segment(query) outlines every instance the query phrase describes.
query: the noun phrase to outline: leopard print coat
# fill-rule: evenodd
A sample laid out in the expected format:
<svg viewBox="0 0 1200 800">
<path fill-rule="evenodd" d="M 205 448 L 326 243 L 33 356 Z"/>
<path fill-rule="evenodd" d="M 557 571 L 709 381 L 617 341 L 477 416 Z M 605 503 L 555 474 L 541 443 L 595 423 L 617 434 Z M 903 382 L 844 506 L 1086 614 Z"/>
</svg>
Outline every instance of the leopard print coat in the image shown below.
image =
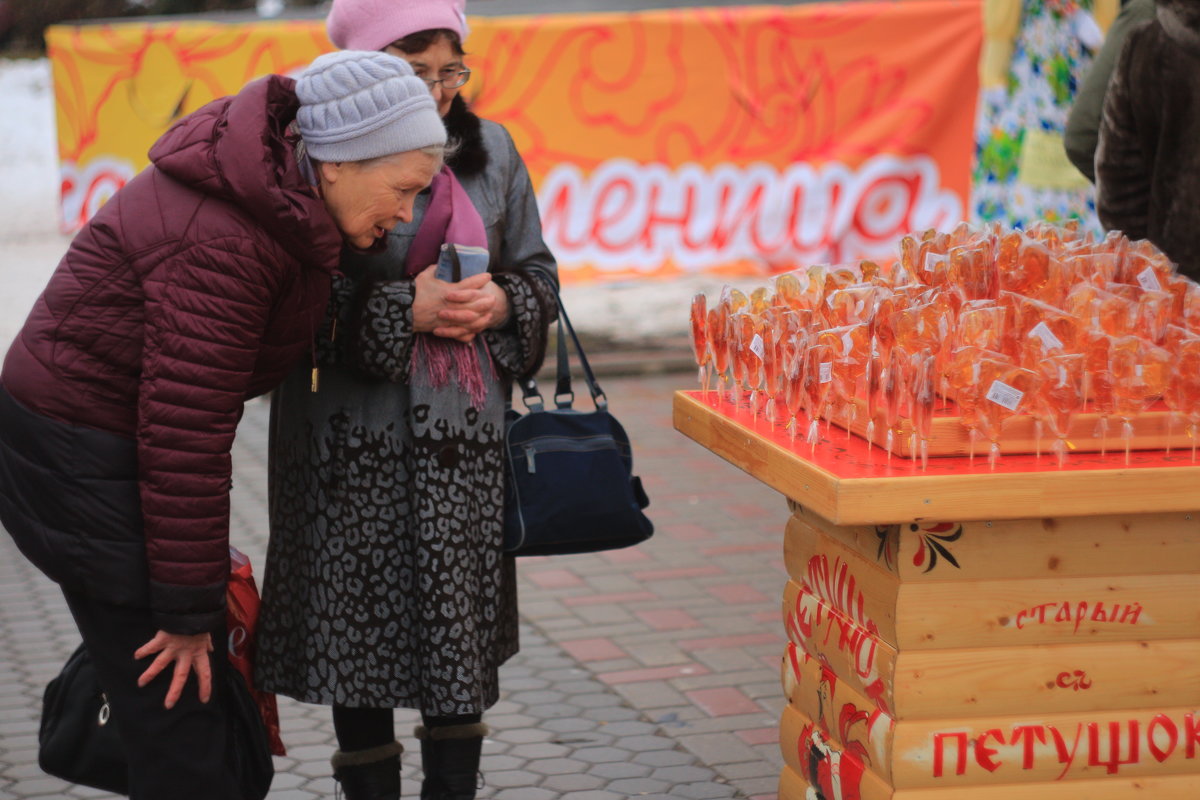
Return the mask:
<svg viewBox="0 0 1200 800">
<path fill-rule="evenodd" d="M 261 688 L 311 703 L 366 707 L 407 707 L 438 716 L 480 713 L 498 700 L 497 669 L 518 650 L 515 572 L 512 559 L 502 554 L 504 408 L 512 378 L 534 373 L 544 356 L 547 325 L 554 317 L 555 263 L 543 241 L 534 195 L 523 163 L 503 127 L 483 121 L 480 134 L 488 155 L 480 172 L 457 175 L 485 221 L 496 281 L 506 292 L 512 313 L 506 326 L 475 338 L 478 354 L 493 363 L 484 407 L 475 407 L 454 382 L 439 387 L 408 375 L 412 344 L 413 281 L 404 277 L 404 259 L 428 199 L 419 196 L 413 221 L 390 232 L 386 254 L 345 256 L 324 331 L 318 338 L 320 391 L 311 392 L 309 368 L 296 369 L 273 398 L 269 474 L 271 528 L 257 645 L 256 681 Z"/>
</svg>

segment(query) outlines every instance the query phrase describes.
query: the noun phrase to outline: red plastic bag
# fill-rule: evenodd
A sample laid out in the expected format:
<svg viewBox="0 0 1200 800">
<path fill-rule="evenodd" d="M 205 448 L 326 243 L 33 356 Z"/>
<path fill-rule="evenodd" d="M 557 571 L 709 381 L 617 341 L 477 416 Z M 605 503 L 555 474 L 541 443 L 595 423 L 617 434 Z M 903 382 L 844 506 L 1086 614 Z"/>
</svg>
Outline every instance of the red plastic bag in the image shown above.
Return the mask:
<svg viewBox="0 0 1200 800">
<path fill-rule="evenodd" d="M 258 707 L 268 734 L 270 752 L 278 757 L 287 754 L 280 736 L 280 726 L 276 698 L 274 694 L 255 689 L 253 681 L 253 670 L 255 635 L 260 603 L 260 598 L 253 575 L 249 557 L 230 546 L 231 569 L 227 592 L 228 653 L 231 664 L 243 677 Z"/>
</svg>

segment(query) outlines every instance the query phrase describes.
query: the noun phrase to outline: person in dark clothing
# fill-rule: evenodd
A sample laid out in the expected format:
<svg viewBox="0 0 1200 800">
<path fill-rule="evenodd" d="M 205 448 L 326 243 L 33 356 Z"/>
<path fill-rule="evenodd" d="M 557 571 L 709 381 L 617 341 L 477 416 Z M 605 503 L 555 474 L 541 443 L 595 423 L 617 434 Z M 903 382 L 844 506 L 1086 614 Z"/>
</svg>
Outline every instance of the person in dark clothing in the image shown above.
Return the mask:
<svg viewBox="0 0 1200 800">
<path fill-rule="evenodd" d="M 441 167 L 447 134 L 427 89 L 404 60 L 376 52 L 341 52 L 320 57 L 296 79 L 273 75 L 250 82 L 236 95 L 215 100 L 176 123 L 150 150 L 151 165 L 118 191 L 74 239 L 7 354 L 0 377 L 0 520 L 25 556 L 61 586 L 107 696 L 129 761 L 130 795 L 137 800 L 235 800 L 242 796 L 229 767 L 225 703 L 214 675 L 225 669 L 223 632 L 229 563 L 230 449 L 244 401 L 272 389 L 309 349 L 328 301 L 330 281 L 344 245 L 370 249 L 398 221 L 411 219 L 414 199 Z"/>
<path fill-rule="evenodd" d="M 1131 239 L 1149 239 L 1178 265 L 1179 272 L 1193 279 L 1200 279 L 1200 65 L 1200 3 L 1195 0 L 1157 0 L 1156 19 L 1130 32 L 1117 64 L 1105 100 L 1096 161 L 1097 212 L 1105 229 L 1122 231 Z"/>
<path fill-rule="evenodd" d="M 348 253 L 335 288 L 334 319 L 319 339 L 320 391 L 312 393 L 304 370 L 295 370 L 274 396 L 270 450 L 271 537 L 264 580 L 255 673 L 261 687 L 308 702 L 330 705 L 339 748 L 333 757 L 333 771 L 347 800 L 397 800 L 400 796 L 400 743 L 395 740 L 393 709 L 420 710 L 423 800 L 472 800 L 485 729 L 480 717 L 499 697 L 498 668 L 518 650 L 514 559 L 503 554 L 504 410 L 512 379 L 535 373 L 544 355 L 548 324 L 554 317 L 556 264 L 543 239 L 536 199 L 525 165 L 505 127 L 474 115 L 459 92 L 471 76 L 462 47 L 466 31 L 462 0 L 335 0 L 326 23 L 336 46 L 387 51 L 406 59 L 428 86 L 457 148 L 410 221 L 391 230 L 387 253 L 366 257 Z M 453 284 L 436 279 L 434 265 L 444 242 L 485 249 L 488 270 Z"/>
<path fill-rule="evenodd" d="M 1089 180 L 1095 183 L 1095 158 L 1105 94 L 1119 54 L 1130 31 L 1154 17 L 1154 0 L 1128 0 L 1122 6 L 1080 87 L 1070 111 L 1064 133 L 1064 148 L 1069 159 Z"/>
</svg>

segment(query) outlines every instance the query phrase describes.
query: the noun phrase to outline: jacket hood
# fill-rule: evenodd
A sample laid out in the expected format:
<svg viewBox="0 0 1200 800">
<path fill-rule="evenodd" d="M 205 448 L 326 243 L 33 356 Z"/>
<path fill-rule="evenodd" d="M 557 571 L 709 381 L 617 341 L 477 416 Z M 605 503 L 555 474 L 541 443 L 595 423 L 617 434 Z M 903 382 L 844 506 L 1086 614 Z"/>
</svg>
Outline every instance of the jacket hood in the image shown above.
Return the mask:
<svg viewBox="0 0 1200 800">
<path fill-rule="evenodd" d="M 1200 56 L 1200 0 L 1158 0 L 1156 10 L 1157 19 L 1168 36 L 1183 49 L 1192 55 Z"/>
<path fill-rule="evenodd" d="M 299 106 L 292 79 L 274 74 L 249 82 L 238 94 L 214 100 L 176 123 L 150 148 L 150 160 L 164 173 L 198 191 L 235 204 L 257 222 L 299 262 L 330 271 L 336 268 L 342 244 L 341 234 L 322 201 L 301 174 L 293 153 L 298 136 L 288 131 Z"/>
</svg>

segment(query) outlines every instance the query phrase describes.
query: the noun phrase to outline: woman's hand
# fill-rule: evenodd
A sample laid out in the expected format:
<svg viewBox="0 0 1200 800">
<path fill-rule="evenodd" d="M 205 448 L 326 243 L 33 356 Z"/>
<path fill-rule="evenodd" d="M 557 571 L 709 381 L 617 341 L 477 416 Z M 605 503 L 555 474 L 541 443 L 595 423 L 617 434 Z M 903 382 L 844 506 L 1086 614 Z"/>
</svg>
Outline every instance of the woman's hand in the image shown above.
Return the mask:
<svg viewBox="0 0 1200 800">
<path fill-rule="evenodd" d="M 434 276 L 435 267 L 431 266 L 417 275 L 415 282 L 415 294 L 413 306 L 413 330 L 469 343 L 481 331 L 504 324 L 508 315 L 507 294 L 492 281 L 490 273 L 483 273 L 469 277 L 457 283 L 451 283 L 439 280 Z"/>
<path fill-rule="evenodd" d="M 446 294 L 447 305 L 438 315 L 441 324 L 433 332 L 437 335 L 469 343 L 477 335 L 485 330 L 498 327 L 506 321 L 509 313 L 507 296 L 503 289 L 489 278 L 489 282 L 478 289 L 465 288 L 465 281 L 453 285 L 454 289 Z"/>
<path fill-rule="evenodd" d="M 189 674 L 194 668 L 199 681 L 199 699 L 206 704 L 211 697 L 212 677 L 208 654 L 213 651 L 211 635 L 207 633 L 191 635 L 172 634 L 160 629 L 152 639 L 135 651 L 134 658 L 139 660 L 157 653 L 157 657 L 138 679 L 138 687 L 144 687 L 162 672 L 171 662 L 175 663 L 173 678 L 164 702 L 164 708 L 171 709 L 180 697 Z"/>
</svg>

